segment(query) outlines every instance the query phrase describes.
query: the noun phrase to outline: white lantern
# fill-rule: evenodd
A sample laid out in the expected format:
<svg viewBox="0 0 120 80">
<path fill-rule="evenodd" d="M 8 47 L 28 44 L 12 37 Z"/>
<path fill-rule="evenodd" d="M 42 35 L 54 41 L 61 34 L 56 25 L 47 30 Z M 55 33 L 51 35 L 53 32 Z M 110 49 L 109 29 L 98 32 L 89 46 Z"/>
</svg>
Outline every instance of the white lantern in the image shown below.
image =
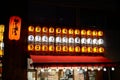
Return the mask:
<svg viewBox="0 0 120 80">
<path fill-rule="evenodd" d="M 100 45 L 104 44 L 104 40 L 103 39 L 99 39 L 98 42 L 99 46 Z"/>
<path fill-rule="evenodd" d="M 63 37 L 62 40 L 63 43 L 67 43 L 68 42 L 68 38 L 67 37 Z"/>
<path fill-rule="evenodd" d="M 34 41 L 34 36 L 33 35 L 29 35 L 28 37 L 28 41 Z"/>
<path fill-rule="evenodd" d="M 54 40 L 54 36 L 50 36 L 49 38 L 49 42 L 56 42 Z"/>
<path fill-rule="evenodd" d="M 87 39 L 87 44 L 92 44 L 92 39 L 90 38 Z"/>
<path fill-rule="evenodd" d="M 98 44 L 98 40 L 97 39 L 93 39 L 93 44 L 96 45 Z"/>
<path fill-rule="evenodd" d="M 69 43 L 74 43 L 74 38 L 72 37 L 69 38 Z"/>
<path fill-rule="evenodd" d="M 81 38 L 81 44 L 86 44 L 87 42 L 86 38 Z"/>
<path fill-rule="evenodd" d="M 41 36 L 37 35 L 36 34 L 35 39 L 36 43 L 37 41 L 40 42 L 41 42 Z"/>
<path fill-rule="evenodd" d="M 78 37 L 75 38 L 75 43 L 81 44 L 80 43 L 80 38 Z"/>
<path fill-rule="evenodd" d="M 61 43 L 61 37 L 56 37 L 56 43 Z"/>
<path fill-rule="evenodd" d="M 48 37 L 46 36 L 42 36 L 42 42 L 48 42 Z"/>
</svg>

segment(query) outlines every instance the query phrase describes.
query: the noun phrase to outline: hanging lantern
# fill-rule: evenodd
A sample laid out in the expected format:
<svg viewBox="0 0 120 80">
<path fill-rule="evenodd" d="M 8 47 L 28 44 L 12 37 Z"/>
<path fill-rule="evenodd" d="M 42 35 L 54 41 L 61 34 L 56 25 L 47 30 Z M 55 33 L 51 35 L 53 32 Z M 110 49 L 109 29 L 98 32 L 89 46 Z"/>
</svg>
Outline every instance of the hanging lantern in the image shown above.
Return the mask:
<svg viewBox="0 0 120 80">
<path fill-rule="evenodd" d="M 63 52 L 68 52 L 68 46 L 63 46 Z"/>
<path fill-rule="evenodd" d="M 67 29 L 65 28 L 62 29 L 62 34 L 67 34 Z"/>
<path fill-rule="evenodd" d="M 60 34 L 61 32 L 61 28 L 56 28 L 56 34 Z"/>
<path fill-rule="evenodd" d="M 80 52 L 80 47 L 78 46 L 75 47 L 75 52 Z"/>
<path fill-rule="evenodd" d="M 103 36 L 103 31 L 98 31 L 98 36 Z"/>
<path fill-rule="evenodd" d="M 9 39 L 12 40 L 19 40 L 20 38 L 21 24 L 21 18 L 17 16 L 12 16 L 11 18 L 10 16 L 9 27 Z"/>
<path fill-rule="evenodd" d="M 49 51 L 54 51 L 54 45 L 50 45 L 49 47 Z"/>
<path fill-rule="evenodd" d="M 49 33 L 54 33 L 54 28 L 52 27 L 49 28 Z"/>
<path fill-rule="evenodd" d="M 74 30 L 73 29 L 69 29 L 69 34 L 73 35 L 74 34 Z"/>
<path fill-rule="evenodd" d="M 28 29 L 29 32 L 34 32 L 34 27 L 33 26 L 29 26 Z"/>
<path fill-rule="evenodd" d="M 92 35 L 95 37 L 97 37 L 97 31 L 95 30 L 93 30 Z"/>
<path fill-rule="evenodd" d="M 33 51 L 34 49 L 34 45 L 33 44 L 29 44 L 28 47 L 28 51 Z"/>
<path fill-rule="evenodd" d="M 37 32 L 41 32 L 41 30 L 40 26 L 36 26 L 35 31 Z"/>
<path fill-rule="evenodd" d="M 86 30 L 81 30 L 81 35 L 84 36 L 86 35 Z"/>
<path fill-rule="evenodd" d="M 91 36 L 92 35 L 92 31 L 91 30 L 87 30 L 87 36 Z"/>
<path fill-rule="evenodd" d="M 80 30 L 79 29 L 75 29 L 75 35 L 80 35 Z"/>
</svg>

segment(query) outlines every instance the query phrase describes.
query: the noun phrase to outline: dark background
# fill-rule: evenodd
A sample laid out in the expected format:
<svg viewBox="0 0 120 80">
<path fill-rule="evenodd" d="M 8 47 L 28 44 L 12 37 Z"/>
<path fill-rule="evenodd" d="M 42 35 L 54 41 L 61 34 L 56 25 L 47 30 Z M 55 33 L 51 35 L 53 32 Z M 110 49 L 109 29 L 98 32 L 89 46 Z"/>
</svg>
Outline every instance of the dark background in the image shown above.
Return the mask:
<svg viewBox="0 0 120 80">
<path fill-rule="evenodd" d="M 43 25 L 50 26 L 48 25 L 57 26 L 63 26 L 76 27 L 80 27 L 93 26 L 97 28 L 100 28 L 104 30 L 106 35 L 106 40 L 107 48 L 106 46 L 107 51 L 106 55 L 109 57 L 114 59 L 115 60 L 120 60 L 119 45 L 120 45 L 119 40 L 120 39 L 119 36 L 120 33 L 119 28 L 119 19 L 120 19 L 118 3 L 117 0 L 77 0 L 68 0 L 70 1 L 64 0 L 53 0 L 49 1 L 45 0 L 28 0 L 20 1 L 22 0 L 12 1 L 13 0 L 9 1 L 10 2 L 4 0 L 0 6 L 0 11 L 1 9 L 0 16 L 0 23 L 3 24 L 7 24 L 8 26 L 9 18 L 9 17 L 13 15 L 17 15 L 21 17 L 22 19 L 23 25 L 34 25 L 34 24 L 39 25 Z M 26 26 L 24 26 L 23 29 L 28 27 Z M 6 27 L 8 27 L 7 25 Z"/>
</svg>

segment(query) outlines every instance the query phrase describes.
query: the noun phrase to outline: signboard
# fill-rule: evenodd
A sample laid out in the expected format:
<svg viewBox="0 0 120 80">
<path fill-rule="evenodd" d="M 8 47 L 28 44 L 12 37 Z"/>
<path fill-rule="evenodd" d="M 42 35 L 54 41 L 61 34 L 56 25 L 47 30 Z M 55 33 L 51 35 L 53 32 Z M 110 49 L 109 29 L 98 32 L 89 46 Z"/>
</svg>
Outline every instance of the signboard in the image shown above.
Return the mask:
<svg viewBox="0 0 120 80">
<path fill-rule="evenodd" d="M 19 40 L 20 38 L 21 24 L 21 18 L 17 16 L 12 16 L 11 18 L 10 16 L 9 27 L 9 39 L 12 40 Z"/>
</svg>

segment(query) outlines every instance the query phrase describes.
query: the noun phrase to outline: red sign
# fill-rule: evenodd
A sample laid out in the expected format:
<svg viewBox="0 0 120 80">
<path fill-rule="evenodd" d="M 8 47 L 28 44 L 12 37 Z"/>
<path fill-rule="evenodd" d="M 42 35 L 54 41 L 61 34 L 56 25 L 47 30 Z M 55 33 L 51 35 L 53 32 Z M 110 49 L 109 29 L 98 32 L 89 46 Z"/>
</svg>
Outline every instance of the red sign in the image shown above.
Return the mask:
<svg viewBox="0 0 120 80">
<path fill-rule="evenodd" d="M 21 24 L 21 18 L 17 16 L 12 16 L 11 18 L 10 16 L 9 27 L 9 39 L 12 40 L 19 40 L 20 38 Z"/>
</svg>

